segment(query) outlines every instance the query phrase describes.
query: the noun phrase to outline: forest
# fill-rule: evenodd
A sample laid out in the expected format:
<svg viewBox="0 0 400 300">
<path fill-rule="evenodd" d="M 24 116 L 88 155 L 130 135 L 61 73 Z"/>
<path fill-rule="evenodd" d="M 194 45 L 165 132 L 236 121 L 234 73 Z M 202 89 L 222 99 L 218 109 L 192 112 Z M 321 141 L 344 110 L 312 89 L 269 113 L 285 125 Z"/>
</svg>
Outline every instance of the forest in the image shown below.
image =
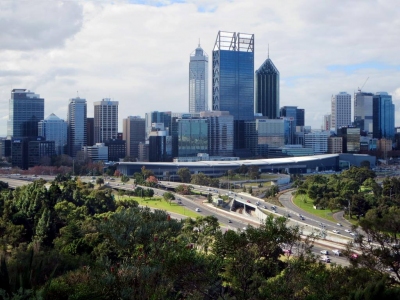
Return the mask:
<svg viewBox="0 0 400 300">
<path fill-rule="evenodd" d="M 360 223 L 366 234 L 374 239 L 374 243 L 367 243 L 362 235 L 358 237 L 345 255 L 349 255 L 350 266 L 321 263 L 312 253 L 314 237 L 304 238 L 299 228 L 287 226 L 287 219 L 269 217 L 264 224 L 241 231 L 221 230 L 218 220 L 213 216 L 173 220 L 167 212 L 138 206 L 135 197 L 143 196 L 144 190 L 138 189 L 123 197 L 113 197 L 118 193 L 99 182 L 95 185 L 65 176 L 57 176 L 56 180 L 50 183 L 40 180 L 12 191 L 5 182 L 0 182 L 0 299 L 246 299 L 400 299 L 400 287 L 398 274 L 400 257 L 397 236 L 400 231 L 400 215 L 396 197 L 388 197 L 388 182 L 378 187 L 370 181 L 370 192 L 374 197 L 366 196 L 354 203 L 368 203 L 368 208 Z M 346 200 L 350 195 L 355 202 L 359 196 L 353 179 L 327 183 L 330 179 L 311 178 L 296 182 L 301 193 L 309 193 L 329 206 L 332 197 L 334 203 Z M 350 257 L 351 247 L 356 247 L 362 253 L 356 260 Z M 399 191 L 390 178 L 386 180 L 391 182 L 389 193 L 396 195 Z M 330 188 L 334 184 L 339 185 L 344 194 L 339 194 Z M 366 178 L 358 183 L 366 186 L 372 175 L 365 174 Z M 356 210 L 364 205 L 355 204 L 350 212 L 362 214 Z M 291 256 L 284 254 L 282 248 L 293 249 Z M 154 193 L 146 189 L 145 193 L 151 197 Z M 323 189 L 332 194 L 324 194 Z"/>
</svg>

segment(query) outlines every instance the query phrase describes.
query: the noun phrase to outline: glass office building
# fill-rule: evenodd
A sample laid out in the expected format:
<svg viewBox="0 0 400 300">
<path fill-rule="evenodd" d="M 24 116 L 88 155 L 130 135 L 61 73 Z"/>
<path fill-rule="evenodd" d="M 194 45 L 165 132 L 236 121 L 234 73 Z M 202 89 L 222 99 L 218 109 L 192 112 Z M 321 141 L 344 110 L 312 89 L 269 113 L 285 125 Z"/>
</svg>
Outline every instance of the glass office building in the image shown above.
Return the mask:
<svg viewBox="0 0 400 300">
<path fill-rule="evenodd" d="M 67 133 L 68 125 L 65 121 L 61 119 L 53 113 L 45 119 L 40 121 L 38 124 L 38 135 L 45 137 L 47 141 L 54 141 L 55 145 L 55 151 L 56 155 L 66 154 L 67 137 Z"/>
<path fill-rule="evenodd" d="M 36 137 L 38 134 L 38 122 L 44 119 L 44 99 L 39 97 L 41 96 L 25 89 L 13 89 L 11 93 L 11 98 L 9 101 L 9 117 L 7 131 L 7 136 L 20 137 Z"/>
<path fill-rule="evenodd" d="M 86 100 L 78 97 L 69 100 L 67 121 L 68 125 L 68 141 L 69 155 L 72 157 L 76 157 L 77 152 L 82 150 L 85 145 L 86 147 L 87 137 L 87 105 Z"/>
<path fill-rule="evenodd" d="M 244 133 L 244 121 L 250 121 L 254 119 L 254 34 L 249 34 L 226 32 L 219 31 L 217 37 L 212 55 L 213 59 L 212 82 L 212 110 L 217 111 L 228 111 L 234 118 L 235 123 L 234 128 L 234 148 L 237 149 L 245 148 Z"/>
<path fill-rule="evenodd" d="M 192 113 L 204 111 L 208 111 L 208 56 L 199 45 L 190 56 L 189 71 L 189 112 Z"/>
<path fill-rule="evenodd" d="M 178 148 L 178 156 L 180 157 L 195 156 L 199 153 L 208 153 L 208 120 L 204 119 L 176 119 L 177 126 L 177 130 L 178 138 L 177 136 Z"/>
<path fill-rule="evenodd" d="M 394 139 L 395 129 L 394 121 L 395 115 L 395 107 L 392 101 L 392 96 L 385 92 L 377 92 L 373 97 L 373 137 L 379 139 L 383 138 L 388 139 Z"/>
<path fill-rule="evenodd" d="M 271 119 L 275 119 L 279 117 L 280 95 L 279 85 L 280 83 L 280 75 L 278 70 L 275 66 L 269 56 L 266 61 L 262 64 L 255 74 L 255 88 L 256 92 L 255 95 L 255 113 L 261 113 L 263 117 L 267 117 Z"/>
</svg>

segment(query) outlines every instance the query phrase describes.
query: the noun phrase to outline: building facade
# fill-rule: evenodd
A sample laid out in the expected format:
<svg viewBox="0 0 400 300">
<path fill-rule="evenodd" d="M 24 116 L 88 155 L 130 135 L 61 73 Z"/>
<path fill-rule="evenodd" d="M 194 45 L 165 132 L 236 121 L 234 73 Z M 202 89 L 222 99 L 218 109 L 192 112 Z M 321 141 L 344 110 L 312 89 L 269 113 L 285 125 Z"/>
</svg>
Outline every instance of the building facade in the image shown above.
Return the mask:
<svg viewBox="0 0 400 300">
<path fill-rule="evenodd" d="M 189 71 L 189 112 L 192 113 L 204 111 L 208 111 L 208 56 L 199 45 L 190 56 Z"/>
<path fill-rule="evenodd" d="M 244 135 L 245 127 L 244 122 L 249 121 L 254 119 L 254 34 L 247 34 L 231 32 L 225 32 L 219 31 L 217 37 L 212 54 L 213 63 L 212 64 L 212 110 L 217 111 L 228 111 L 234 118 L 234 149 L 241 149 L 245 148 L 245 142 Z"/>
<path fill-rule="evenodd" d="M 331 127 L 337 131 L 339 128 L 351 125 L 351 95 L 345 92 L 341 92 L 338 94 L 332 96 L 331 103 Z"/>
<path fill-rule="evenodd" d="M 354 94 L 354 125 L 358 127 L 363 131 L 368 133 L 372 133 L 373 129 L 373 94 L 369 93 L 361 92 L 360 90 Z"/>
<path fill-rule="evenodd" d="M 304 138 L 305 147 L 308 148 L 312 148 L 314 152 L 314 154 L 324 154 L 328 152 L 328 139 L 330 135 L 331 134 L 327 131 L 317 131 L 313 132 L 305 133 Z"/>
<path fill-rule="evenodd" d="M 58 155 L 67 154 L 68 130 L 68 123 L 58 117 L 53 113 L 46 118 L 47 119 L 41 120 L 38 124 L 38 134 L 43 137 L 48 141 L 54 141 L 55 150 L 55 154 Z"/>
<path fill-rule="evenodd" d="M 38 122 L 44 119 L 44 99 L 39 97 L 41 96 L 25 89 L 13 89 L 11 92 L 11 97 L 9 101 L 9 114 L 7 130 L 7 135 L 13 137 L 36 137 L 38 134 Z"/>
<path fill-rule="evenodd" d="M 343 141 L 342 137 L 329 137 L 328 140 L 328 153 L 332 154 L 337 153 L 342 153 L 343 151 Z"/>
<path fill-rule="evenodd" d="M 125 140 L 115 139 L 109 139 L 111 140 L 107 140 L 104 144 L 108 147 L 108 160 L 110 161 L 117 162 L 125 158 L 126 156 L 126 142 Z"/>
<path fill-rule="evenodd" d="M 377 92 L 373 97 L 373 137 L 379 139 L 383 138 L 388 139 L 394 139 L 395 129 L 394 118 L 395 120 L 395 107 L 392 101 L 392 96 L 385 92 Z"/>
<path fill-rule="evenodd" d="M 280 83 L 280 75 L 278 70 L 275 66 L 269 56 L 266 61 L 262 64 L 255 74 L 255 112 L 263 114 L 261 116 L 267 117 L 271 119 L 275 119 L 279 117 L 280 97 L 280 93 L 279 89 Z M 295 115 L 292 117 L 296 117 Z"/>
<path fill-rule="evenodd" d="M 178 155 L 176 156 L 182 157 L 191 156 L 195 156 L 199 153 L 208 153 L 208 119 L 194 119 L 176 119 L 177 127 L 177 135 Z"/>
<path fill-rule="evenodd" d="M 211 156 L 233 156 L 233 144 L 234 122 L 233 116 L 228 113 L 230 112 L 222 111 L 209 111 L 207 112 L 201 112 L 200 117 L 208 120 L 208 135 L 209 139 L 208 144 L 209 145 L 208 154 Z"/>
<path fill-rule="evenodd" d="M 37 137 L 36 139 L 28 142 L 28 167 L 33 167 L 39 165 L 49 165 L 51 161 L 51 157 L 55 156 L 55 141 L 47 141 L 41 137 Z"/>
<path fill-rule="evenodd" d="M 91 146 L 84 146 L 82 150 L 83 150 L 84 155 L 85 159 L 89 159 L 93 161 L 108 161 L 108 147 L 103 143 L 96 143 L 95 145 Z"/>
<path fill-rule="evenodd" d="M 339 129 L 338 134 L 339 137 L 342 137 L 342 147 L 343 153 L 358 153 L 360 150 L 360 128 L 355 127 L 351 126 L 346 126 L 348 127 L 343 127 Z"/>
<path fill-rule="evenodd" d="M 95 144 L 94 141 L 94 118 L 87 118 L 87 140 L 86 145 L 90 145 L 90 146 Z"/>
<path fill-rule="evenodd" d="M 123 119 L 123 138 L 126 142 L 126 153 L 134 162 L 139 156 L 139 151 L 138 147 L 140 143 L 145 143 L 145 119 L 138 116 L 129 116 L 125 119 Z"/>
<path fill-rule="evenodd" d="M 94 143 L 103 143 L 108 140 L 117 138 L 118 130 L 118 101 L 112 101 L 108 98 L 105 98 L 100 101 L 94 102 Z"/>
<path fill-rule="evenodd" d="M 172 113 L 169 111 L 163 112 L 155 111 L 151 111 L 153 112 L 146 113 L 145 116 L 145 124 L 146 128 L 145 139 L 147 142 L 150 133 L 152 129 L 152 124 L 155 123 L 163 123 L 164 125 L 164 130 L 166 130 L 169 136 L 170 134 L 171 136 L 171 131 Z"/>
<path fill-rule="evenodd" d="M 87 138 L 87 128 L 86 124 L 87 120 L 87 105 L 86 100 L 78 97 L 69 100 L 67 120 L 68 128 L 68 152 L 71 157 L 76 157 L 77 153 L 82 150 L 83 147 L 86 146 Z"/>
</svg>

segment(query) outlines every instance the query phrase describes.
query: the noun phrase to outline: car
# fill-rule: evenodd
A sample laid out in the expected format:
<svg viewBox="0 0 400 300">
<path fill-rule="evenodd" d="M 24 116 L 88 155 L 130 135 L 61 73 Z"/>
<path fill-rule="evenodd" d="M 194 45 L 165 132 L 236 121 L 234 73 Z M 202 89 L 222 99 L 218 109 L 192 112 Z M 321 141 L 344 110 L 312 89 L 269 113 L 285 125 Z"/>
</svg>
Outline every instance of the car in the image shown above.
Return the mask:
<svg viewBox="0 0 400 300">
<path fill-rule="evenodd" d="M 180 201 L 178 201 L 178 204 L 182 204 L 182 202 Z"/>
<path fill-rule="evenodd" d="M 249 200 L 247 200 L 247 203 L 251 203 L 251 201 Z"/>
<path fill-rule="evenodd" d="M 328 250 L 321 250 L 320 253 L 325 255 L 329 255 L 329 254 Z"/>
<path fill-rule="evenodd" d="M 334 230 L 331 231 L 334 233 L 339 234 L 340 232 L 339 231 L 334 229 Z"/>
<path fill-rule="evenodd" d="M 337 226 L 341 227 L 343 225 L 340 223 L 336 223 Z"/>
<path fill-rule="evenodd" d="M 233 222 L 229 219 L 228 218 L 228 223 L 232 223 Z"/>
<path fill-rule="evenodd" d="M 244 232 L 246 229 L 247 231 L 247 227 L 243 227 Z"/>
<path fill-rule="evenodd" d="M 200 212 L 200 209 L 198 208 L 195 209 L 196 212 Z"/>
<path fill-rule="evenodd" d="M 355 236 L 356 236 L 356 233 L 352 232 L 349 232 L 350 235 Z"/>
<path fill-rule="evenodd" d="M 306 219 L 302 216 L 300 216 L 301 221 L 302 220 L 304 220 Z"/>
<path fill-rule="evenodd" d="M 348 229 L 343 230 L 348 233 L 350 233 L 352 231 Z"/>
<path fill-rule="evenodd" d="M 262 207 L 265 209 L 267 209 L 267 206 L 265 205 Z"/>
<path fill-rule="evenodd" d="M 336 256 L 341 256 L 341 254 L 340 250 L 336 249 L 332 250 L 332 253 Z"/>
<path fill-rule="evenodd" d="M 107 181 L 106 184 L 107 185 L 110 183 Z"/>
<path fill-rule="evenodd" d="M 287 216 L 289 218 L 292 216 L 288 213 Z"/>
<path fill-rule="evenodd" d="M 354 260 L 358 258 L 358 254 L 354 253 L 353 252 L 350 256 L 350 259 Z"/>
<path fill-rule="evenodd" d="M 324 255 L 320 257 L 320 260 L 326 262 L 326 263 L 330 263 L 330 258 L 328 256 Z"/>
</svg>

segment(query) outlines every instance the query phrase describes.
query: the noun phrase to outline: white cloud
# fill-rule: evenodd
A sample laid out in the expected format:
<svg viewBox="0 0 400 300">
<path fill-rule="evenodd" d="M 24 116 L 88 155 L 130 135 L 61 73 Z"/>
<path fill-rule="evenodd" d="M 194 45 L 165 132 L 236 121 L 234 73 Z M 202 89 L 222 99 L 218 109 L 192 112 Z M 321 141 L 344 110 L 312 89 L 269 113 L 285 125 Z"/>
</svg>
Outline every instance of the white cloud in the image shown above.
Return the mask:
<svg viewBox="0 0 400 300">
<path fill-rule="evenodd" d="M 267 59 L 267 49 L 270 44 L 270 56 L 281 73 L 281 105 L 297 105 L 306 110 L 306 124 L 319 129 L 324 114 L 330 111 L 330 96 L 343 90 L 351 94 L 370 77 L 363 90 L 372 92 L 387 91 L 393 94 L 394 103 L 400 108 L 399 81 L 400 69 L 398 61 L 398 37 L 400 33 L 399 8 L 389 1 L 261 1 L 195 0 L 184 3 L 174 3 L 167 1 L 151 1 L 150 5 L 134 4 L 127 1 L 71 1 L 61 2 L 51 1 L 19 2 L 3 1 L 0 5 L 0 26 L 7 29 L 0 34 L 0 63 L 3 67 L 0 73 L 0 95 L 4 100 L 0 106 L 2 116 L 7 111 L 11 88 L 28 88 L 44 97 L 46 102 L 46 116 L 53 112 L 61 118 L 66 118 L 68 99 L 76 96 L 77 92 L 88 101 L 88 114 L 93 115 L 93 102 L 109 97 L 120 102 L 120 119 L 133 115 L 141 115 L 152 110 L 188 111 L 188 73 L 189 55 L 195 49 L 200 38 L 203 49 L 208 53 L 211 73 L 212 52 L 217 32 L 223 30 L 255 34 L 255 70 Z M 6 122 L 0 122 L 0 133 L 6 133 Z M 23 17 L 32 11 L 30 18 Z"/>
</svg>

